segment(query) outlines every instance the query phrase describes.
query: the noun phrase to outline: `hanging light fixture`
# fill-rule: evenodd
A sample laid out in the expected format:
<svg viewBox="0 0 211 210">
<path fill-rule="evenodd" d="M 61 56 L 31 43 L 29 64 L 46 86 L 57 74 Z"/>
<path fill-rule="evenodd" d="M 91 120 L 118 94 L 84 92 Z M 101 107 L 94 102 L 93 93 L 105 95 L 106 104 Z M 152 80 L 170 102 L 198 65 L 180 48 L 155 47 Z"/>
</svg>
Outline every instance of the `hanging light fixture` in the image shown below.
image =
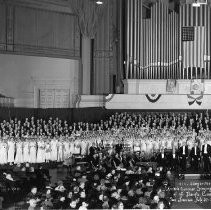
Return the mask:
<svg viewBox="0 0 211 210">
<path fill-rule="evenodd" d="M 95 2 L 97 3 L 95 4 L 102 5 L 103 3 L 103 2 L 99 0 Z"/>
<path fill-rule="evenodd" d="M 192 6 L 195 7 L 200 7 L 201 4 L 197 1 L 199 0 L 194 0 L 196 1 L 192 3 Z"/>
</svg>

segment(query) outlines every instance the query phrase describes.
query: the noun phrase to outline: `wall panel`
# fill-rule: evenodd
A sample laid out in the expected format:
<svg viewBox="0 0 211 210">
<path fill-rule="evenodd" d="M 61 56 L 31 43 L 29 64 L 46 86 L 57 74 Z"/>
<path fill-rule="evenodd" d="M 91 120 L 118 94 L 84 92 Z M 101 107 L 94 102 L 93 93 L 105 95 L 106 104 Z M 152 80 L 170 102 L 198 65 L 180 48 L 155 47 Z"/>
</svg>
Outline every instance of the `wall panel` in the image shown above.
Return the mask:
<svg viewBox="0 0 211 210">
<path fill-rule="evenodd" d="M 25 0 L 3 1 L 0 0 L 0 52 L 7 51 L 11 53 L 29 55 L 35 55 L 51 57 L 55 57 L 79 59 L 80 57 L 80 33 L 77 22 L 76 16 L 68 10 L 64 10 L 64 4 L 55 6 L 58 2 L 55 0 L 55 5 L 53 4 L 53 0 L 49 3 L 39 1 L 37 2 L 30 0 L 26 2 Z M 63 1 L 69 7 L 70 7 L 67 2 Z M 55 8 L 52 10 L 52 5 Z M 55 10 L 57 6 L 58 11 Z M 49 10 L 47 7 L 49 4 Z"/>
<path fill-rule="evenodd" d="M 5 50 L 6 46 L 6 8 L 5 4 L 1 3 L 0 4 L 0 24 L 1 28 L 0 33 L 0 50 Z"/>
<path fill-rule="evenodd" d="M 61 13 L 44 10 L 19 6 L 15 6 L 15 12 L 14 39 L 15 51 L 22 51 L 24 50 L 29 52 L 33 51 L 36 53 L 49 55 L 50 54 L 61 55 L 65 57 L 78 57 L 80 48 L 80 39 L 79 30 L 77 30 L 76 23 L 77 21 L 76 16 L 69 14 L 65 13 Z"/>
</svg>

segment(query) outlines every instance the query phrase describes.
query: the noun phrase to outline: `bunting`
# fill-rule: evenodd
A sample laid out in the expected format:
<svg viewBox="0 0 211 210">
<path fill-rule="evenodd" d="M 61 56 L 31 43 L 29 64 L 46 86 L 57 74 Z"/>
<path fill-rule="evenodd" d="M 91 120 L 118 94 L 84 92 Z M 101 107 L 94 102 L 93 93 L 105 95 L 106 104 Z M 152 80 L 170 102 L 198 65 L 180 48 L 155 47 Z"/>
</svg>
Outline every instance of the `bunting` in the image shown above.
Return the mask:
<svg viewBox="0 0 211 210">
<path fill-rule="evenodd" d="M 188 103 L 190 106 L 194 104 L 195 102 L 200 106 L 202 104 L 203 94 L 201 95 L 197 97 L 198 96 L 187 95 L 188 99 Z"/>
<path fill-rule="evenodd" d="M 150 101 L 152 103 L 154 103 L 158 101 L 160 99 L 161 95 L 162 94 L 147 94 L 145 95 L 149 102 Z"/>
</svg>

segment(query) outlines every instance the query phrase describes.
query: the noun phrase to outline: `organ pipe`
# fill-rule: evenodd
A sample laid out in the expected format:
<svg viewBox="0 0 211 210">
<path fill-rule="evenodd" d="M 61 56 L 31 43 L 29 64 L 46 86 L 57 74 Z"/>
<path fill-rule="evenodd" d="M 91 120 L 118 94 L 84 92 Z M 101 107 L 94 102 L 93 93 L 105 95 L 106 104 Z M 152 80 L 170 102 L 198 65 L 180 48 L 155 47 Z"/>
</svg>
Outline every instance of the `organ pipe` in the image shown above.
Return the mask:
<svg viewBox="0 0 211 210">
<path fill-rule="evenodd" d="M 208 49 L 207 53 L 208 52 L 209 59 L 208 64 L 208 79 L 210 79 L 210 35 L 211 37 L 210 32 L 210 26 L 211 22 L 210 17 L 211 19 L 210 15 L 211 9 L 209 6 L 208 9 L 208 22 L 207 23 L 208 27 L 208 31 L 207 29 L 208 33 L 207 36 L 208 38 L 207 43 Z"/>
<path fill-rule="evenodd" d="M 137 0 L 134 0 L 134 7 L 133 11 L 134 15 L 134 28 L 133 26 L 134 30 L 134 41 L 133 39 L 134 43 L 134 48 L 133 46 L 134 52 L 134 57 L 133 55 L 134 61 L 133 60 L 134 64 L 133 78 L 136 78 L 136 74 L 137 68 L 136 69 L 137 65 L 137 56 L 136 58 L 137 54 L 137 47 L 136 49 L 137 43 Z"/>
<path fill-rule="evenodd" d="M 182 55 L 182 43 L 181 39 L 180 37 L 179 51 L 179 78 L 182 79 L 183 79 L 182 70 L 182 59 L 181 61 Z M 179 9 L 179 35 L 181 38 L 182 34 L 181 32 L 182 30 L 181 31 L 182 27 L 182 6 L 180 6 Z"/>
<path fill-rule="evenodd" d="M 140 78 L 139 72 L 140 74 L 140 8 L 139 10 L 140 5 L 140 1 L 138 0 L 137 5 L 137 42 L 136 46 L 137 50 L 137 69 L 136 67 L 137 74 L 136 78 L 140 79 L 138 78 Z"/>
<path fill-rule="evenodd" d="M 126 11 L 127 16 L 126 16 L 127 18 L 126 25 L 127 23 L 126 28 L 126 32 L 127 36 L 125 40 L 126 40 L 126 47 L 127 45 L 126 50 L 126 79 L 130 78 L 129 77 L 129 72 L 130 64 L 129 66 L 130 56 L 130 41 L 129 43 L 130 37 L 130 29 L 129 31 L 130 27 L 130 0 L 127 0 L 127 13 Z"/>
<path fill-rule="evenodd" d="M 127 31 L 126 44 L 127 48 L 126 53 L 127 60 L 126 75 L 127 78 L 144 79 L 184 79 L 188 78 L 192 79 L 193 75 L 202 77 L 204 75 L 210 79 L 210 61 L 207 60 L 210 58 L 210 8 L 208 5 L 204 5 L 199 8 L 194 8 L 190 5 L 186 4 L 181 4 L 179 8 L 179 14 L 174 11 L 169 12 L 169 7 L 159 0 L 150 7 L 151 17 L 143 18 L 142 7 L 142 0 L 126 0 L 127 4 Z M 194 27 L 195 32 L 194 33 L 195 36 L 194 41 L 182 41 L 182 27 L 188 27 L 190 26 Z M 206 61 L 204 64 L 204 58 Z"/>
<path fill-rule="evenodd" d="M 134 61 L 133 52 L 133 28 L 134 26 L 133 21 L 134 23 L 133 16 L 133 5 L 134 1 L 133 0 L 131 1 L 129 0 L 130 4 L 130 78 L 132 78 L 133 70 L 134 70 L 133 65 Z"/>
<path fill-rule="evenodd" d="M 206 31 L 205 29 L 206 33 L 205 31 L 205 55 L 207 56 L 208 55 L 207 50 L 207 16 L 208 18 L 207 11 L 208 7 L 206 5 L 205 8 L 205 22 L 204 23 Z M 205 78 L 207 78 L 208 73 L 207 75 L 208 71 L 207 73 L 207 60 L 206 60 L 205 64 L 205 68 L 204 75 L 205 73 Z"/>
</svg>

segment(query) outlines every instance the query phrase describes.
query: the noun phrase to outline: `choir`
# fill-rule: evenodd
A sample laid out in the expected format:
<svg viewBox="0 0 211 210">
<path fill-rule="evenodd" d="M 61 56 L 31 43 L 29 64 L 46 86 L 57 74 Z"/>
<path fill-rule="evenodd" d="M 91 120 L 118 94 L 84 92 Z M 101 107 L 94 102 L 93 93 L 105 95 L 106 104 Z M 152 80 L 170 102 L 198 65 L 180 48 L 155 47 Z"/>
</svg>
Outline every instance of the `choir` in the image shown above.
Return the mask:
<svg viewBox="0 0 211 210">
<path fill-rule="evenodd" d="M 205 143 L 211 146 L 211 120 L 208 112 L 204 113 L 177 113 L 115 113 L 107 119 L 96 123 L 90 123 L 80 122 L 69 125 L 67 121 L 62 121 L 57 118 L 53 119 L 51 116 L 48 120 L 31 118 L 27 118 L 22 122 L 16 118 L 9 121 L 4 120 L 0 125 L 0 164 L 27 163 L 42 163 L 52 161 L 61 162 L 73 155 L 80 155 L 87 156 L 90 152 L 90 147 L 94 146 L 99 147 L 103 147 L 106 153 L 113 154 L 117 144 L 122 144 L 125 150 L 129 152 L 140 152 L 149 157 L 156 153 L 166 150 L 176 151 L 185 144 L 190 152 L 196 143 L 201 151 Z"/>
</svg>

